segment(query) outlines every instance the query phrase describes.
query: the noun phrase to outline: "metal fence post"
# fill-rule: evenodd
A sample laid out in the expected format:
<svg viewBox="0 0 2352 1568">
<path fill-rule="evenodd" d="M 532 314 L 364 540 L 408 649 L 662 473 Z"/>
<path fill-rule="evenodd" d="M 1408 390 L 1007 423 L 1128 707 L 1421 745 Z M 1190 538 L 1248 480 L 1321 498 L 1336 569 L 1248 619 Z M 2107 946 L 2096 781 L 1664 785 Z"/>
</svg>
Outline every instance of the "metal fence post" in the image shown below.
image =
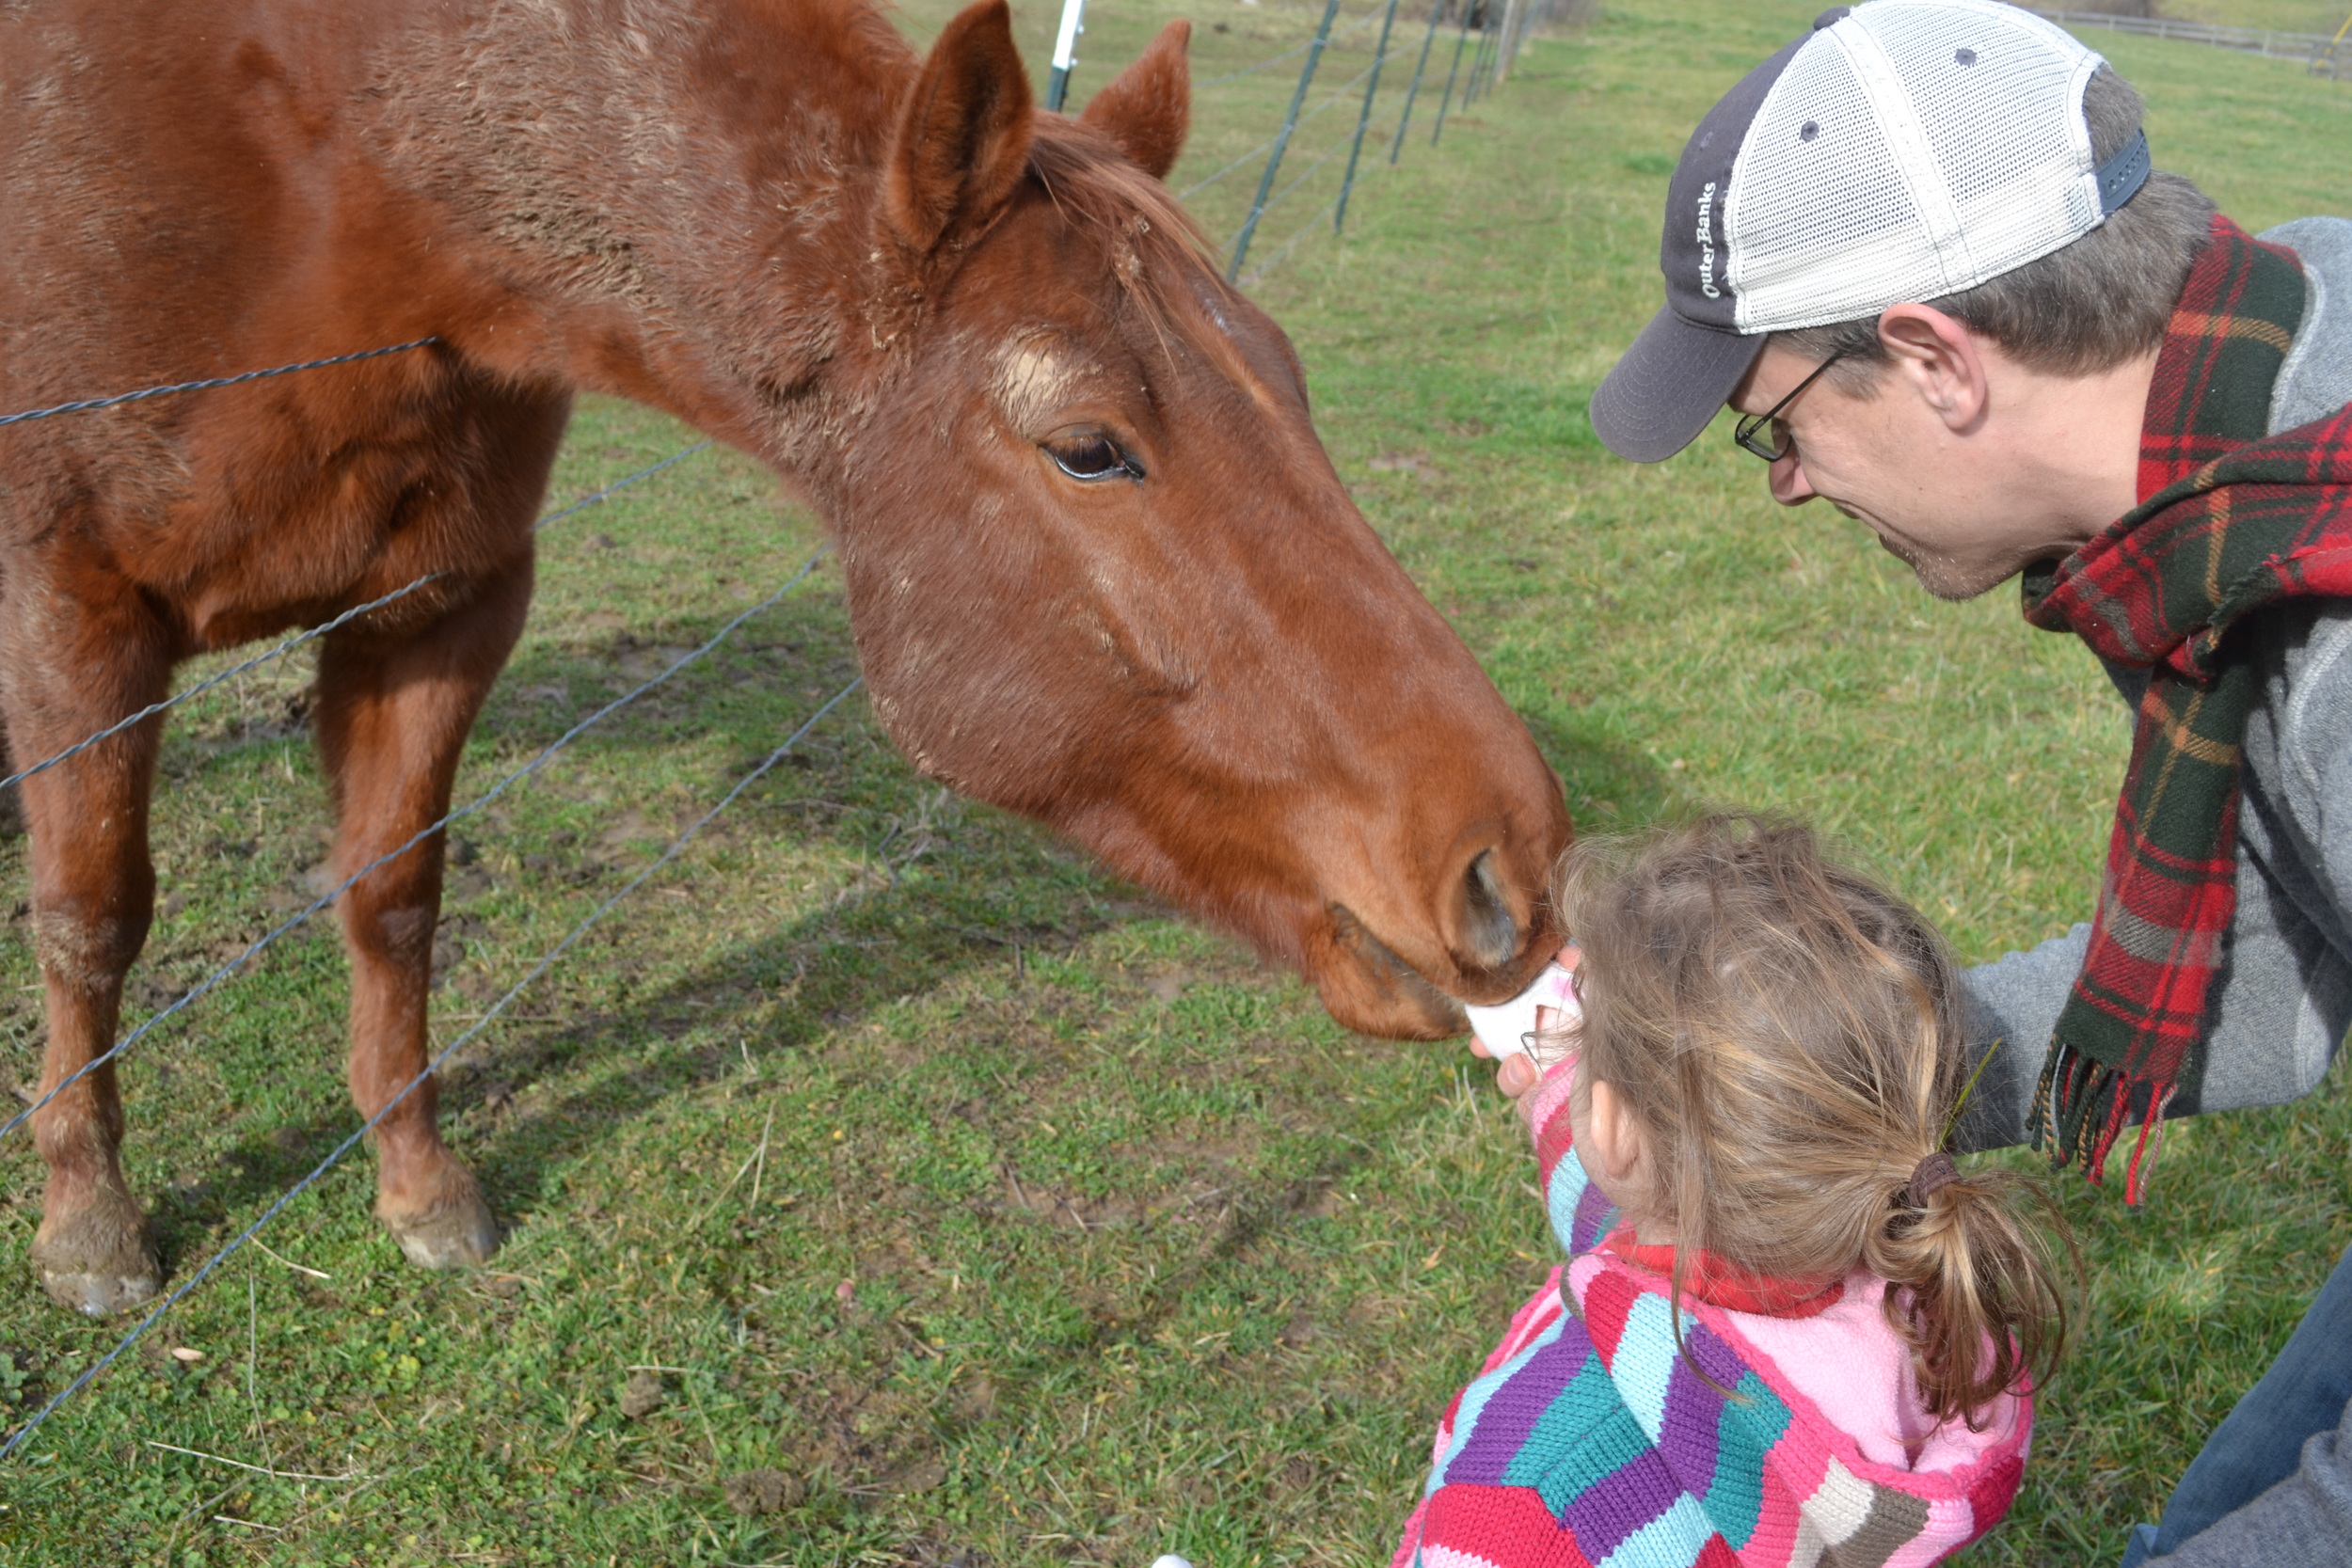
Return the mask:
<svg viewBox="0 0 2352 1568">
<path fill-rule="evenodd" d="M 1371 71 L 1333 220 L 1335 233 L 1341 232 L 1360 153 L 1388 47 L 1398 0 L 1388 0 L 1374 62 Z"/>
<path fill-rule="evenodd" d="M 1474 0 L 1462 0 L 1463 7 L 1461 26 L 1439 110 L 1433 129 L 1431 146 L 1438 145 L 1469 35 L 1470 7 Z"/>
<path fill-rule="evenodd" d="M 1076 37 L 1083 31 L 1082 17 L 1085 0 L 1064 0 L 1046 93 L 1046 108 L 1060 111 L 1066 99 L 1069 78 L 1074 64 L 1074 47 Z"/>
<path fill-rule="evenodd" d="M 1389 155 L 1389 161 L 1393 165 L 1397 162 L 1414 104 L 1434 41 L 1434 38 L 1443 8 L 1443 0 L 1432 0 L 1429 21 L 1423 42 Z"/>
<path fill-rule="evenodd" d="M 1481 8 L 1478 43 L 1473 52 L 1471 71 L 1466 83 L 1461 102 L 1465 108 L 1489 86 L 1489 73 L 1494 56 L 1494 46 L 1497 37 L 1495 13 L 1496 0 L 1484 0 Z"/>
<path fill-rule="evenodd" d="M 1327 44 L 1340 0 L 1327 0 L 1317 32 L 1311 45 L 1287 114 L 1263 172 L 1261 183 L 1248 214 L 1235 240 L 1234 251 L 1226 275 L 1229 283 L 1237 278 L 1254 230 L 1264 210 L 1271 187 L 1297 120 L 1322 53 Z"/>
</svg>

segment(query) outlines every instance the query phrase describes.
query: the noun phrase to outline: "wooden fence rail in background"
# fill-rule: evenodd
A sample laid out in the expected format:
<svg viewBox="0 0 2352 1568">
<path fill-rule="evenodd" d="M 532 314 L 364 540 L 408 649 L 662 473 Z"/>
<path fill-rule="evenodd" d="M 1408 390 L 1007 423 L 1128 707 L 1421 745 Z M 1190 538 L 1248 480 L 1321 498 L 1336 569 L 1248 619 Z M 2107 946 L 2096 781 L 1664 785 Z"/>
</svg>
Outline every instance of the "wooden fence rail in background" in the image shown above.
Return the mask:
<svg viewBox="0 0 2352 1568">
<path fill-rule="evenodd" d="M 2203 23 L 2169 18 L 2120 15 L 2106 12 L 2033 8 L 2037 14 L 2070 27 L 2101 27 L 2152 37 L 2173 39 L 2275 57 L 2307 60 L 2315 73 L 2341 75 L 2352 54 L 2336 47 L 2345 35 L 2342 29 L 2335 35 L 2279 31 Z"/>
</svg>

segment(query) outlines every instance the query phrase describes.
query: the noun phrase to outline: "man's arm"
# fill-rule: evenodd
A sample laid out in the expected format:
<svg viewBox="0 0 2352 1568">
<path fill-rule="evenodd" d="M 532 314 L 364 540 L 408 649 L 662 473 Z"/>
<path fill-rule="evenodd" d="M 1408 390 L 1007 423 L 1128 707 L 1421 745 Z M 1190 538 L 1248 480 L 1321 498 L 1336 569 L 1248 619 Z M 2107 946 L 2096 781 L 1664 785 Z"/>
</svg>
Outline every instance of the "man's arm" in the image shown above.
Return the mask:
<svg viewBox="0 0 2352 1568">
<path fill-rule="evenodd" d="M 2352 1014 L 2352 968 L 2249 844 L 2242 854 L 2230 951 L 2207 1046 L 2208 1060 L 2199 1099 L 2175 1102 L 2173 1116 L 2284 1104 L 2311 1091 L 2323 1079 Z M 1955 1132 L 1955 1148 L 1967 1152 L 2027 1143 L 2026 1118 L 2057 1020 L 2081 967 L 2090 927 L 2079 924 L 2065 935 L 1963 974 L 1970 1073 L 1979 1074 Z M 2352 819 L 2342 841 L 2327 846 L 2318 855 L 2319 871 L 2343 870 L 2342 887 L 2352 892 Z M 2352 754 L 2333 762 L 2329 776 L 2352 801 Z"/>
<path fill-rule="evenodd" d="M 2279 617 L 2263 649 L 2265 699 L 2249 724 L 2235 912 L 2210 1033 L 2201 1092 L 2195 1103 L 2175 1102 L 2174 1115 L 2273 1105 L 2298 1098 L 2318 1085 L 2352 1021 L 2352 604 L 2317 601 Z M 1956 1131 L 1955 1147 L 1971 1151 L 2027 1142 L 2026 1120 L 2054 1027 L 2086 952 L 2089 926 L 2077 926 L 2064 936 L 1964 973 L 1971 1073 L 1984 1067 Z"/>
</svg>

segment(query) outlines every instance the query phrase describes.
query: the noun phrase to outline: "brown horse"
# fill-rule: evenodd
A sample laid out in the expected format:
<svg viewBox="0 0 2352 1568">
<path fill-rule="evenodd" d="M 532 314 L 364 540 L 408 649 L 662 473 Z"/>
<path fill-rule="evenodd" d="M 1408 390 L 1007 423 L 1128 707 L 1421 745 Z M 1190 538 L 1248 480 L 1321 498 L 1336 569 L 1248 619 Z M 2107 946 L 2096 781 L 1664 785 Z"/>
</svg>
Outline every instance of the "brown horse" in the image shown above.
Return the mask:
<svg viewBox="0 0 2352 1568">
<path fill-rule="evenodd" d="M 1055 826 L 1123 872 L 1305 971 L 1342 1022 L 1389 1037 L 1454 1033 L 1460 999 L 1495 1001 L 1516 990 L 1548 946 L 1538 889 L 1568 830 L 1560 789 L 1522 726 L 1352 506 L 1310 425 L 1300 366 L 1278 328 L 1218 278 L 1162 183 L 1187 129 L 1186 27 L 1175 24 L 1075 121 L 1036 111 L 1002 0 L 973 5 L 920 59 L 865 0 L 23 0 L 0 12 L 0 410 L 434 336 L 430 350 L 0 431 L 0 689 L 13 755 L 38 759 L 166 693 L 175 661 L 328 616 L 434 570 L 437 584 L 324 639 L 312 714 L 341 821 L 334 865 L 347 875 L 444 812 L 464 737 L 522 626 L 533 575 L 530 527 L 579 387 L 642 400 L 766 461 L 818 509 L 837 540 L 875 711 L 924 773 Z M 151 721 L 26 784 L 36 940 L 47 994 L 46 1087 L 105 1050 L 153 902 L 145 825 L 159 733 Z M 53 1297 L 97 1314 L 155 1291 L 158 1259 L 117 1161 L 123 1117 L 111 1066 L 56 1098 L 34 1123 L 50 1175 L 33 1259 Z M 371 1115 L 423 1067 L 429 957 L 443 875 L 439 840 L 364 878 L 339 903 L 352 972 L 350 1092 Z M 472 1178 L 439 1141 L 429 1082 L 380 1126 L 378 1214 L 414 1261 L 437 1267 L 486 1258 L 498 1232 Z"/>
</svg>

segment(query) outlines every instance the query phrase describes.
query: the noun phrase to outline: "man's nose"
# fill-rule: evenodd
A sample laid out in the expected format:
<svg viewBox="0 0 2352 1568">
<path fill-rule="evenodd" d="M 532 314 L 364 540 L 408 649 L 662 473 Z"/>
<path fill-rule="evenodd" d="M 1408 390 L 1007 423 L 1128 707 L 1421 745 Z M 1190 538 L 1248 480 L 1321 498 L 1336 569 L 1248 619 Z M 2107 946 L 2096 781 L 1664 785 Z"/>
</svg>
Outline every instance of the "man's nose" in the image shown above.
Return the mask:
<svg viewBox="0 0 2352 1568">
<path fill-rule="evenodd" d="M 1807 479 L 1801 459 L 1793 451 L 1772 463 L 1769 475 L 1769 486 L 1774 499 L 1785 506 L 1794 506 L 1813 499 L 1817 493 Z"/>
</svg>

